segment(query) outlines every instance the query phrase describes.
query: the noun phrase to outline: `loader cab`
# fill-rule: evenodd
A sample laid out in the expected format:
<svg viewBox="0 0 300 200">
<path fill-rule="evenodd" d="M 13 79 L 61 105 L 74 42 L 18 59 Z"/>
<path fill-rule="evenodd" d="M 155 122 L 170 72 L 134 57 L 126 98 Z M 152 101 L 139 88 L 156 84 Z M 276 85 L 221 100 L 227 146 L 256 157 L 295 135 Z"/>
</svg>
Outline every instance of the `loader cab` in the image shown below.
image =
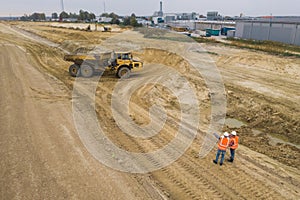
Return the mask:
<svg viewBox="0 0 300 200">
<path fill-rule="evenodd" d="M 141 70 L 143 67 L 143 63 L 139 61 L 133 60 L 133 56 L 131 52 L 118 52 L 114 55 L 116 55 L 116 60 L 117 66 L 126 66 L 133 72 Z"/>
<path fill-rule="evenodd" d="M 124 60 L 132 60 L 132 54 L 127 52 L 123 53 L 117 53 L 117 59 Z"/>
</svg>

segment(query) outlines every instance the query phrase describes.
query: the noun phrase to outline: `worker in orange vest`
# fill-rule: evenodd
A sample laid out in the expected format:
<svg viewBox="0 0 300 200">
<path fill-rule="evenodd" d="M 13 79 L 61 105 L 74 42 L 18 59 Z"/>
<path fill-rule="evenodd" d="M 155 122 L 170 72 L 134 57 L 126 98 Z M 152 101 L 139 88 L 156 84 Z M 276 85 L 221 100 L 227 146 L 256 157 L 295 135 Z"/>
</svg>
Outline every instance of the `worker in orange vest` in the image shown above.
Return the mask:
<svg viewBox="0 0 300 200">
<path fill-rule="evenodd" d="M 233 162 L 234 160 L 235 154 L 235 150 L 238 148 L 239 136 L 237 136 L 237 132 L 236 131 L 232 131 L 230 137 L 230 141 L 229 145 L 230 149 L 230 159 L 228 159 L 229 162 Z"/>
<path fill-rule="evenodd" d="M 221 165 L 222 167 L 224 160 L 227 147 L 228 148 L 230 140 L 229 135 L 229 133 L 227 132 L 225 132 L 224 135 L 219 138 L 218 144 L 218 148 L 216 156 L 216 159 L 212 161 L 216 164 L 218 163 L 218 160 L 221 153 L 220 167 Z"/>
</svg>

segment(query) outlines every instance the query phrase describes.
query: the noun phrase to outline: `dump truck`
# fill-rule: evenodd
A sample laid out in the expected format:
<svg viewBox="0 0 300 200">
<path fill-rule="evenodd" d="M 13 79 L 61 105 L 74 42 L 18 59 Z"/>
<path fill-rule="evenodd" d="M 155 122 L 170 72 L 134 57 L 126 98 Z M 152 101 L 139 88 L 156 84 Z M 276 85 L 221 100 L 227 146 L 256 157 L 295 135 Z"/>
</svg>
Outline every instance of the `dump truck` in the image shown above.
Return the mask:
<svg viewBox="0 0 300 200">
<path fill-rule="evenodd" d="M 114 52 L 109 52 L 90 54 L 69 54 L 64 56 L 64 61 L 74 62 L 69 68 L 69 74 L 74 77 L 82 76 L 87 78 L 92 76 L 96 72 L 103 72 L 106 70 L 114 72 L 118 78 L 128 78 L 131 72 L 140 71 L 143 67 L 143 63 L 139 61 L 134 60 L 131 52 Z"/>
</svg>

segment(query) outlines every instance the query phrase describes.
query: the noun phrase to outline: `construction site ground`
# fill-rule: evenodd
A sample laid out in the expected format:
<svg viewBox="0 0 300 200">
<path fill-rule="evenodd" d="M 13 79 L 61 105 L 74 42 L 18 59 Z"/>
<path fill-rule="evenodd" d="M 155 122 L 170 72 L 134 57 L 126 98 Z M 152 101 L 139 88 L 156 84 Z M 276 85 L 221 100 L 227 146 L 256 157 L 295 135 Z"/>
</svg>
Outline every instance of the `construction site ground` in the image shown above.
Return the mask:
<svg viewBox="0 0 300 200">
<path fill-rule="evenodd" d="M 72 92 L 74 79 L 68 72 L 69 63 L 63 60 L 64 55 L 69 52 L 89 50 L 125 30 L 117 27 L 111 32 L 93 31 L 89 32 L 70 28 L 70 24 L 65 27 L 49 23 L 19 22 L 0 22 L 0 55 L 1 59 L 0 88 L 0 137 L 0 199 L 7 199 L 300 199 L 300 62 L 300 58 L 271 55 L 263 52 L 246 50 L 219 44 L 207 43 L 201 44 L 209 56 L 213 59 L 221 74 L 226 88 L 227 102 L 226 123 L 222 131 L 236 130 L 240 136 L 240 145 L 236 153 L 236 160 L 232 163 L 225 162 L 223 166 L 216 165 L 211 161 L 215 158 L 216 146 L 205 158 L 199 158 L 198 154 L 202 144 L 202 136 L 206 134 L 210 113 L 210 95 L 202 78 L 194 75 L 187 70 L 185 75 L 197 88 L 197 94 L 202 103 L 200 108 L 203 125 L 199 127 L 199 134 L 189 149 L 176 162 L 159 170 L 145 174 L 134 174 L 116 171 L 98 162 L 86 149 L 79 137 L 74 124 L 72 109 Z M 149 123 L 149 108 L 157 98 L 169 111 L 171 116 L 159 136 L 144 140 L 139 140 L 122 133 L 113 119 L 111 108 L 111 95 L 118 80 L 114 75 L 108 74 L 101 77 L 96 94 L 96 106 L 98 118 L 108 137 L 119 147 L 132 152 L 147 152 L 163 147 L 174 137 L 174 133 L 178 127 L 179 104 L 171 91 L 150 84 L 140 88 L 132 95 L 130 104 L 131 117 L 137 124 L 144 125 Z M 143 61 L 146 67 L 132 79 L 141 79 L 145 76 L 154 76 L 170 72 L 162 67 L 168 65 L 180 71 L 183 67 L 188 67 L 188 63 L 177 55 L 155 49 L 148 49 L 141 52 L 133 52 L 135 57 Z M 161 65 L 150 65 L 156 60 Z M 130 78 L 126 82 L 130 88 Z"/>
</svg>

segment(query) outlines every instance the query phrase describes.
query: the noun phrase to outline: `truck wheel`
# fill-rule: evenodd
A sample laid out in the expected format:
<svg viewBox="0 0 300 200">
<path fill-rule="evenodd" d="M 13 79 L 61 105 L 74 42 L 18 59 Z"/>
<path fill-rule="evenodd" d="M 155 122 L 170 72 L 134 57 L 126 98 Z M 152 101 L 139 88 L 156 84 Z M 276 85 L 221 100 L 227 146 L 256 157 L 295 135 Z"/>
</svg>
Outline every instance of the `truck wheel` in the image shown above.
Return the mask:
<svg viewBox="0 0 300 200">
<path fill-rule="evenodd" d="M 72 64 L 69 68 L 69 74 L 73 77 L 75 77 L 80 76 L 80 72 L 79 67 L 77 64 Z"/>
<path fill-rule="evenodd" d="M 80 69 L 81 75 L 86 78 L 88 78 L 92 76 L 94 72 L 93 68 L 91 66 L 87 65 L 82 65 Z"/>
<path fill-rule="evenodd" d="M 118 70 L 117 74 L 118 78 L 129 78 L 130 74 L 130 69 L 128 67 L 124 66 L 122 68 L 121 66 Z"/>
</svg>

